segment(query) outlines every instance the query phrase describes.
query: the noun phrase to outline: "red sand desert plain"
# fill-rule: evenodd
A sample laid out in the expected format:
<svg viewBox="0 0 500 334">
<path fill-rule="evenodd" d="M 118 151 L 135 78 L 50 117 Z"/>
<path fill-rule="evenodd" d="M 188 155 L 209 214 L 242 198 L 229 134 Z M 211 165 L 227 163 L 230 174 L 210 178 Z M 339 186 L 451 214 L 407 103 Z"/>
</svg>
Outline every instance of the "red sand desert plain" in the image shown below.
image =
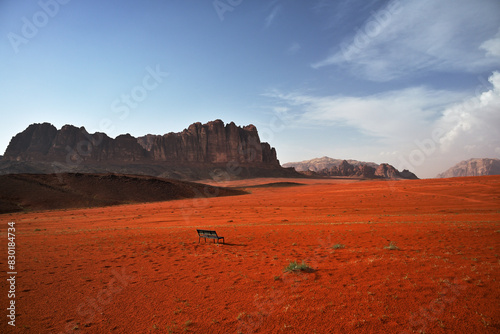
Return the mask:
<svg viewBox="0 0 500 334">
<path fill-rule="evenodd" d="M 500 176 L 402 181 L 297 180 L 261 179 L 218 184 L 246 188 L 248 195 L 83 209 L 20 213 L 0 215 L 2 244 L 0 262 L 5 278 L 7 274 L 7 222 L 15 222 L 16 263 L 15 300 L 15 328 L 8 325 L 9 282 L 4 278 L 0 284 L 3 315 L 0 332 L 9 333 L 420 333 L 499 333 L 500 326 Z M 214 229 L 225 238 L 226 244 L 198 243 L 197 228 Z M 304 262 L 313 270 L 287 272 L 285 268 L 293 261 Z M 274 182 L 296 182 L 304 185 L 283 184 L 265 185 Z"/>
</svg>

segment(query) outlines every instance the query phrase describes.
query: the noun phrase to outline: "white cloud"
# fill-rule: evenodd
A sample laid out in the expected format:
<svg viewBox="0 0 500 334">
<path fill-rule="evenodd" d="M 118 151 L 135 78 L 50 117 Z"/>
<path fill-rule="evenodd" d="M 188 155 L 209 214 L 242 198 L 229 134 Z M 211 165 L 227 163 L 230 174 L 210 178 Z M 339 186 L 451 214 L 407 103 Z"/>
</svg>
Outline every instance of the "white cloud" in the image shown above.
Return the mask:
<svg viewBox="0 0 500 334">
<path fill-rule="evenodd" d="M 486 56 L 495 57 L 500 57 L 500 28 L 499 30 L 495 37 L 486 41 L 481 44 L 480 49 L 482 49 L 486 51 Z"/>
<path fill-rule="evenodd" d="M 476 97 L 464 93 L 441 90 L 437 91 L 422 87 L 417 87 L 392 91 L 363 97 L 349 96 L 315 96 L 310 94 L 274 92 L 266 95 L 276 100 L 288 127 L 303 128 L 314 126 L 320 128 L 330 128 L 332 135 L 346 127 L 353 133 L 357 132 L 365 136 L 364 145 L 346 147 L 346 143 L 338 141 L 338 137 L 328 146 L 337 153 L 347 149 L 350 158 L 361 160 L 366 159 L 382 159 L 400 169 L 407 168 L 415 172 L 421 177 L 432 177 L 447 169 L 457 162 L 475 157 L 500 157 L 500 73 L 494 72 L 489 79 L 490 84 L 478 86 Z M 329 142 L 328 138 L 317 138 L 323 142 Z M 321 154 L 328 155 L 328 151 Z"/>
<path fill-rule="evenodd" d="M 495 157 L 500 149 L 500 72 L 494 72 L 489 79 L 492 87 L 482 93 L 476 92 L 477 96 L 464 100 L 462 103 L 454 105 L 448 108 L 443 112 L 443 116 L 436 122 L 436 127 L 442 130 L 443 134 L 440 141 L 441 152 L 445 154 L 454 154 L 464 158 L 471 157 L 470 152 L 477 153 L 477 156 L 484 156 Z"/>
<path fill-rule="evenodd" d="M 498 39 L 491 36 L 499 29 L 498 19 L 500 12 L 500 2 L 492 0 L 444 0 L 440 1 L 428 0 L 393 0 L 385 7 L 371 14 L 362 27 L 356 30 L 334 50 L 332 54 L 312 65 L 315 68 L 331 65 L 345 66 L 359 76 L 375 81 L 386 81 L 423 70 L 442 71 L 464 71 L 487 70 L 500 65 L 500 58 L 498 54 Z"/>
</svg>

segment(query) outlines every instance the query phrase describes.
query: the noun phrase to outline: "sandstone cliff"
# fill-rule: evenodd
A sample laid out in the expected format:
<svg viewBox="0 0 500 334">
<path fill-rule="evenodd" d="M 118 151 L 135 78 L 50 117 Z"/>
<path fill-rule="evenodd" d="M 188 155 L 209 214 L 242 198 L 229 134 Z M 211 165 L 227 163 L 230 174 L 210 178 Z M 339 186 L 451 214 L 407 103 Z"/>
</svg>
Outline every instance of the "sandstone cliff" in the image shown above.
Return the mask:
<svg viewBox="0 0 500 334">
<path fill-rule="evenodd" d="M 437 175 L 438 178 L 460 177 L 469 176 L 499 175 L 500 175 L 500 159 L 493 159 L 483 158 L 481 159 L 472 159 L 465 161 L 459 163 L 442 173 Z"/>
<path fill-rule="evenodd" d="M 13 137 L 8 146 L 4 155 L 5 161 L 57 162 L 72 164 L 77 164 L 85 162 L 110 162 L 108 161 L 125 162 L 142 161 L 147 160 L 147 154 L 139 144 L 136 139 L 129 135 L 121 135 L 113 139 L 102 133 L 89 134 L 84 127 L 77 128 L 71 125 L 65 125 L 58 131 L 52 124 L 46 123 L 41 124 L 32 124 L 27 129 Z"/>
<path fill-rule="evenodd" d="M 59 130 L 49 123 L 30 125 L 27 129 L 13 137 L 4 155 L 0 169 L 0 173 L 33 172 L 50 173 L 50 165 L 56 165 L 64 172 L 119 172 L 194 179 L 209 177 L 214 168 L 230 168 L 229 173 L 250 177 L 253 173 L 259 176 L 285 176 L 295 172 L 281 167 L 277 158 L 276 150 L 267 143 L 261 143 L 256 127 L 252 125 L 238 127 L 234 123 L 224 124 L 220 119 L 206 124 L 196 123 L 179 133 L 168 133 L 164 135 L 148 135 L 136 138 L 129 134 L 121 135 L 113 139 L 103 133 L 89 134 L 84 127 L 77 128 L 71 125 L 65 125 Z"/>
<path fill-rule="evenodd" d="M 240 164 L 256 166 L 279 166 L 275 149 L 270 147 L 269 143 L 261 143 L 256 127 L 252 125 L 239 127 L 232 122 L 226 125 L 222 121 L 218 120 L 207 124 L 195 123 L 180 133 L 169 133 L 162 136 L 158 135 L 148 135 L 137 139 L 138 143 L 145 149 L 153 160 L 178 163 L 207 163 L 218 164 L 230 162 L 236 162 Z"/>
</svg>

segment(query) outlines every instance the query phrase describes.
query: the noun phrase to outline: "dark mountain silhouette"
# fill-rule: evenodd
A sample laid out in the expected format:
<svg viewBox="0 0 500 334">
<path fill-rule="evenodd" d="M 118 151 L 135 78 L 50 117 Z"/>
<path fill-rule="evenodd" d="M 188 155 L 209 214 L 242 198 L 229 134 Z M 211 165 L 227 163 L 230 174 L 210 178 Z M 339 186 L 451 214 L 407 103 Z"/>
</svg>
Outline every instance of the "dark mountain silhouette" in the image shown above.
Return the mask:
<svg viewBox="0 0 500 334">
<path fill-rule="evenodd" d="M 298 176 L 293 170 L 280 167 L 276 154 L 276 150 L 268 144 L 260 141 L 256 127 L 252 125 L 240 127 L 232 123 L 224 124 L 220 119 L 206 124 L 194 123 L 180 133 L 168 133 L 164 135 L 148 135 L 136 138 L 129 134 L 121 135 L 113 139 L 103 133 L 89 134 L 83 126 L 79 128 L 71 125 L 66 125 L 59 129 L 48 123 L 30 125 L 27 129 L 13 137 L 0 164 L 0 174 L 19 173 L 44 173 L 77 172 L 95 173 L 106 172 L 148 175 L 184 179 L 191 179 L 259 177 Z"/>
</svg>

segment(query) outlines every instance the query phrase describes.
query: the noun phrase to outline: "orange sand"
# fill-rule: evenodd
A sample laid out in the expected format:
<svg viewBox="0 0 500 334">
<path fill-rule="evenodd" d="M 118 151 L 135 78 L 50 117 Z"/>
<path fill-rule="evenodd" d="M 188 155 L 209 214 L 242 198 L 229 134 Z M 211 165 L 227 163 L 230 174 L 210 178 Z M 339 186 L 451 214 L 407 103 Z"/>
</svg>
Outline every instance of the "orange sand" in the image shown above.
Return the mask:
<svg viewBox="0 0 500 334">
<path fill-rule="evenodd" d="M 0 282 L 2 317 L 0 332 L 5 333 L 401 333 L 499 333 L 500 326 L 500 176 L 447 179 L 404 181 L 297 180 L 259 180 L 234 182 L 238 187 L 280 181 L 304 183 L 304 186 L 248 188 L 249 195 L 99 208 L 0 215 L 2 244 L 0 262 L 5 277 L 7 270 L 7 222 L 16 221 L 16 313 L 16 328 L 6 323 L 8 286 L 5 278 Z M 195 228 L 213 228 L 226 239 L 226 244 L 199 243 Z M 315 272 L 283 272 L 291 261 L 306 262 Z M 397 246 L 397 250 L 385 249 L 391 243 Z"/>
</svg>

